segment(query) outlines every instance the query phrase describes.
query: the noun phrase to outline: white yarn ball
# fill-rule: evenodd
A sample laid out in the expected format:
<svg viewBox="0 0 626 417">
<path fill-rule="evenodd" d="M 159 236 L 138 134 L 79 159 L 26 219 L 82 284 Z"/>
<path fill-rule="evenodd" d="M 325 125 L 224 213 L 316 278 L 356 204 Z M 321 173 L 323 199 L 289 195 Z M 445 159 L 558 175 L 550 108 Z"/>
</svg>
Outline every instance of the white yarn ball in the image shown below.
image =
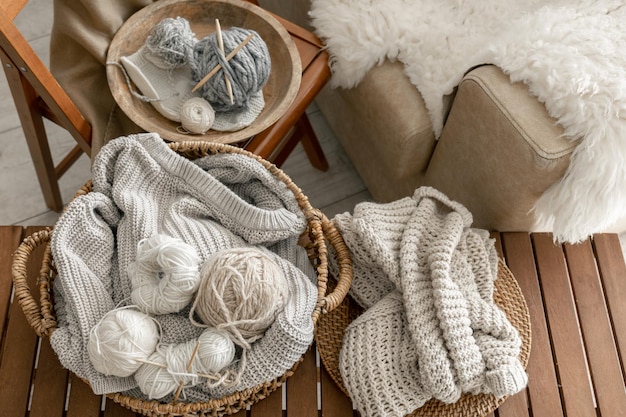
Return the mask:
<svg viewBox="0 0 626 417">
<path fill-rule="evenodd" d="M 180 344 L 161 345 L 136 372 L 135 379 L 141 391 L 151 399 L 159 399 L 176 391 L 181 383 L 185 386 L 195 386 L 205 378 L 210 377 L 216 380 L 223 380 L 219 373 L 235 359 L 235 346 L 228 336 L 214 328 L 206 328 L 199 338 Z M 194 356 L 197 344 L 198 348 Z"/>
<path fill-rule="evenodd" d="M 195 134 L 205 134 L 212 126 L 215 120 L 215 111 L 209 102 L 200 97 L 193 97 L 184 103 L 180 111 L 180 118 L 183 129 L 184 128 L 188 131 Z"/>
<path fill-rule="evenodd" d="M 235 354 L 235 346 L 232 340 L 224 333 L 214 328 L 207 328 L 200 336 L 198 340 L 200 344 L 198 350 L 197 355 L 204 373 L 210 374 L 219 372 L 227 366 L 234 360 Z"/>
<path fill-rule="evenodd" d="M 150 399 L 160 399 L 175 391 L 178 385 L 172 374 L 168 371 L 165 356 L 162 352 L 156 351 L 147 359 L 148 363 L 142 364 L 137 371 L 134 376 L 140 390 Z"/>
<path fill-rule="evenodd" d="M 201 282 L 190 314 L 196 313 L 203 323 L 228 332 L 235 342 L 245 348 L 249 348 L 251 343 L 260 338 L 272 324 L 286 303 L 289 295 L 289 287 L 284 272 L 269 253 L 257 248 L 236 248 L 220 251 L 209 258 L 200 269 Z"/>
<path fill-rule="evenodd" d="M 150 355 L 154 352 L 159 339 L 159 333 L 155 321 L 148 315 L 142 312 L 130 309 L 117 309 L 109 312 L 103 318 L 91 331 L 87 347 L 89 357 L 95 369 L 103 374 L 124 377 L 132 375 Z"/>
<path fill-rule="evenodd" d="M 149 314 L 166 314 L 178 312 L 190 303 L 200 283 L 200 279 L 198 270 L 201 259 L 194 248 L 180 239 L 162 234 L 156 234 L 138 243 L 136 261 L 129 265 L 128 273 L 132 288 L 131 297 L 133 303 L 142 311 Z"/>
</svg>

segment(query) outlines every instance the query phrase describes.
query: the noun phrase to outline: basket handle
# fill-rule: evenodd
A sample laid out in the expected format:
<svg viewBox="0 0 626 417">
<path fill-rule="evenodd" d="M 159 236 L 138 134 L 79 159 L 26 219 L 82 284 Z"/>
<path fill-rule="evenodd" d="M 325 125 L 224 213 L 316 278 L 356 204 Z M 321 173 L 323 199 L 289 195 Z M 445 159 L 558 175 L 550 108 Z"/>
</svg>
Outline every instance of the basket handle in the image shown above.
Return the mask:
<svg viewBox="0 0 626 417">
<path fill-rule="evenodd" d="M 331 311 L 341 304 L 350 289 L 353 277 L 353 271 L 351 258 L 349 250 L 342 237 L 332 221 L 328 219 L 324 213 L 317 209 L 313 209 L 310 213 L 321 226 L 323 237 L 334 249 L 337 255 L 337 262 L 339 269 L 336 286 L 331 293 L 327 294 L 319 300 L 318 304 L 319 308 L 315 312 L 317 317 L 319 311 L 324 314 Z M 327 283 L 328 271 L 328 255 L 327 251 L 321 251 L 320 256 L 318 270 L 318 278 Z"/>
<path fill-rule="evenodd" d="M 28 322 L 38 336 L 49 336 L 57 326 L 53 310 L 53 305 L 50 294 L 51 284 L 51 266 L 52 257 L 50 247 L 51 229 L 43 229 L 25 238 L 19 246 L 13 256 L 12 271 L 12 276 L 14 287 L 14 295 L 22 309 Z M 40 306 L 32 295 L 27 279 L 28 265 L 31 254 L 41 245 L 45 245 L 42 264 L 37 282 L 40 294 Z"/>
<path fill-rule="evenodd" d="M 51 229 L 43 229 L 25 238 L 14 254 L 12 268 L 12 277 L 14 285 L 15 296 L 24 313 L 29 324 L 39 336 L 50 336 L 57 326 L 53 305 L 50 292 L 52 283 L 51 269 L 52 257 L 49 243 L 51 238 Z M 321 227 L 322 236 L 320 238 L 329 242 L 336 252 L 339 271 L 336 285 L 332 292 L 323 296 L 318 302 L 318 306 L 314 312 L 315 323 L 320 313 L 327 313 L 339 306 L 347 294 L 351 286 L 353 274 L 352 264 L 349 250 L 342 237 L 332 221 L 327 218 L 319 209 L 313 209 L 308 213 Z M 40 296 L 40 306 L 35 300 L 27 281 L 28 263 L 31 255 L 40 245 L 45 245 L 42 264 L 39 274 L 38 281 Z M 321 251 L 319 255 L 318 278 L 326 285 L 328 277 L 328 251 Z"/>
</svg>

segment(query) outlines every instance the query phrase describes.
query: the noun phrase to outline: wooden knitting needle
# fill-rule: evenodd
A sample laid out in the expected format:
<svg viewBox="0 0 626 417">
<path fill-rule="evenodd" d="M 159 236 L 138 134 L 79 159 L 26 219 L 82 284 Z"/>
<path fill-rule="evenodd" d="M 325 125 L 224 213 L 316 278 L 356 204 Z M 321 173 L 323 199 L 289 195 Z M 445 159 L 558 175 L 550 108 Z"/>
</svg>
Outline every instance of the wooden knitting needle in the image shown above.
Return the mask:
<svg viewBox="0 0 626 417">
<path fill-rule="evenodd" d="M 194 348 L 191 358 L 188 363 L 186 367 L 186 372 L 190 371 L 194 360 L 200 346 L 200 341 L 198 340 Z M 176 404 L 181 392 L 183 388 L 183 381 L 181 381 L 175 394 L 173 400 L 173 404 Z"/>
<path fill-rule="evenodd" d="M 224 48 L 222 34 L 219 19 L 216 19 L 216 26 L 218 45 L 220 50 L 223 57 L 225 57 L 225 53 Z M 234 100 L 233 95 L 231 82 L 226 73 L 224 73 L 225 80 L 228 93 L 230 100 L 230 105 L 234 104 Z"/>
<path fill-rule="evenodd" d="M 196 91 L 204 84 L 222 68 L 221 64 L 218 63 L 216 67 L 214 68 L 195 85 L 191 91 L 194 92 Z M 230 61 L 254 36 L 254 34 L 252 33 L 247 36 L 245 40 L 240 43 L 237 47 L 230 52 L 228 56 L 226 56 L 226 61 Z"/>
<path fill-rule="evenodd" d="M 200 373 L 196 373 L 197 376 L 205 378 L 209 380 L 216 381 L 222 381 L 222 379 L 226 382 L 232 382 L 227 379 L 221 378 L 215 375 L 219 375 L 219 373 L 217 373 L 213 375 Z M 140 359 L 137 359 L 137 361 L 142 363 L 151 365 L 164 369 L 168 369 L 167 365 L 159 363 L 152 361 Z"/>
</svg>

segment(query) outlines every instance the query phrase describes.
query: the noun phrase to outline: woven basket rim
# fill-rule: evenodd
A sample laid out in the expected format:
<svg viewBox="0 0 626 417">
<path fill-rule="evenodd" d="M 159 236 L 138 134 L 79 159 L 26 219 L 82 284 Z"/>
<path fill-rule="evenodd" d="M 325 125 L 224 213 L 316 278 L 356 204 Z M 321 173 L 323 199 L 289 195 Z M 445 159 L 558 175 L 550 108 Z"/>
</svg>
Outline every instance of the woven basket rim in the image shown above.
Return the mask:
<svg viewBox="0 0 626 417">
<path fill-rule="evenodd" d="M 317 327 L 318 320 L 323 314 L 331 311 L 342 302 L 351 284 L 352 274 L 350 254 L 341 236 L 333 224 L 320 210 L 313 208 L 302 191 L 285 172 L 268 161 L 244 149 L 232 145 L 209 142 L 188 141 L 167 143 L 170 149 L 190 159 L 222 153 L 235 153 L 245 155 L 258 161 L 292 191 L 307 221 L 306 248 L 318 276 L 317 283 L 318 296 L 316 306 L 312 314 L 313 323 Z M 26 237 L 15 253 L 12 268 L 12 276 L 15 288 L 16 296 L 30 325 L 39 336 L 51 336 L 57 325 L 51 293 L 53 280 L 56 274 L 49 243 L 53 228 L 46 228 Z M 157 400 L 146 400 L 119 393 L 105 394 L 108 398 L 135 412 L 151 416 L 162 416 L 209 415 L 213 416 L 230 415 L 264 398 L 279 387 L 292 375 L 304 357 L 304 354 L 293 366 L 281 376 L 253 387 L 219 398 L 196 402 L 163 403 Z M 39 304 L 33 297 L 26 281 L 28 259 L 38 246 L 45 245 L 42 263 L 39 273 Z M 327 243 L 333 246 L 341 262 L 340 273 L 340 287 L 335 287 L 331 294 L 327 291 L 328 275 L 328 252 Z M 76 192 L 74 199 L 91 192 L 92 183 L 90 179 Z"/>
<path fill-rule="evenodd" d="M 321 360 L 332 379 L 346 396 L 350 396 L 343 383 L 339 368 L 339 354 L 344 333 L 347 326 L 362 313 L 362 309 L 348 294 L 337 308 L 328 314 L 320 318 L 315 330 L 315 336 L 316 344 Z M 528 364 L 532 337 L 529 310 L 522 292 L 515 278 L 503 260 L 499 257 L 498 264 L 498 276 L 495 281 L 494 298 L 495 303 L 504 311 L 512 325 L 516 328 L 522 340 L 519 359 L 525 369 Z M 482 417 L 492 412 L 504 402 L 507 397 L 499 399 L 492 395 L 483 394 L 473 395 L 464 393 L 456 403 L 448 404 L 432 399 L 418 409 L 413 411 L 409 416 L 422 417 Z"/>
</svg>

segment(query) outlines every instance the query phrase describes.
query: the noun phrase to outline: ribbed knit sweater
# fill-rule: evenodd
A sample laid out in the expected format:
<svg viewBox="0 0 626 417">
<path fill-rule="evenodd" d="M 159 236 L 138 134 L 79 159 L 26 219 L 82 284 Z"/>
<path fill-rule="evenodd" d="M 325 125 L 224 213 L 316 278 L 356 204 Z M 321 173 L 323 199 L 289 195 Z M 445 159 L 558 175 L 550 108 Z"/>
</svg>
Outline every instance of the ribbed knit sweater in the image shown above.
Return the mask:
<svg viewBox="0 0 626 417">
<path fill-rule="evenodd" d="M 340 354 L 340 371 L 347 390 L 363 416 L 405 416 L 433 397 L 448 404 L 457 401 L 462 393 L 488 393 L 500 397 L 516 393 L 527 384 L 527 376 L 518 358 L 522 343 L 516 330 L 493 301 L 493 283 L 497 276 L 497 256 L 493 242 L 486 231 L 469 228 L 473 217 L 464 207 L 432 188 L 422 186 L 413 196 L 385 204 L 361 203 L 356 206 L 353 215 L 346 213 L 335 217 L 334 221 L 351 251 L 355 269 L 351 295 L 367 310 L 346 329 Z"/>
<path fill-rule="evenodd" d="M 133 377 L 121 378 L 102 375 L 93 368 L 86 349 L 90 330 L 109 310 L 130 303 L 131 285 L 127 270 L 136 257 L 137 244 L 140 240 L 159 233 L 179 238 L 195 248 L 203 261 L 217 251 L 234 247 L 261 246 L 268 248 L 288 279 L 290 296 L 284 309 L 266 333 L 247 354 L 247 365 L 239 385 L 209 389 L 200 386 L 184 389 L 187 399 L 205 400 L 256 385 L 281 375 L 292 366 L 307 349 L 313 338 L 312 312 L 316 302 L 315 274 L 303 249 L 297 246 L 298 238 L 307 224 L 292 192 L 256 160 L 240 154 L 219 154 L 191 161 L 171 151 L 157 134 L 141 134 L 113 140 L 102 148 L 93 165 L 93 191 L 72 201 L 58 221 L 52 233 L 51 248 L 58 274 L 54 282 L 55 304 L 58 326 L 51 336 L 51 343 L 63 366 L 88 381 L 96 394 L 129 391 L 133 396 L 142 396 Z M 203 330 L 190 324 L 187 308 L 178 314 L 156 316 L 162 329 L 161 343 L 180 343 L 195 338 Z M 239 370 L 237 361 L 230 369 Z"/>
</svg>

